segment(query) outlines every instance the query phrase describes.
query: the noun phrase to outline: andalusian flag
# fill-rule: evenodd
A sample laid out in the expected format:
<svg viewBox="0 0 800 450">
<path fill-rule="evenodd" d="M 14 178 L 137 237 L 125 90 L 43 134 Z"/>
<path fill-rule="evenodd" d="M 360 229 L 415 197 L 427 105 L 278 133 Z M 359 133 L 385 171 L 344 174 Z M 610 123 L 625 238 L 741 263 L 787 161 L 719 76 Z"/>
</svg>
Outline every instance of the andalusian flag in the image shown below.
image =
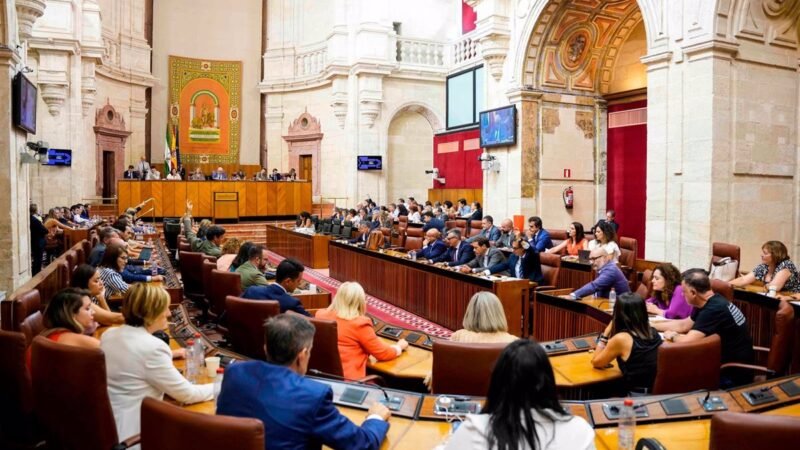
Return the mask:
<svg viewBox="0 0 800 450">
<path fill-rule="evenodd" d="M 172 150 L 174 147 L 174 142 L 173 127 L 169 124 L 167 124 L 165 140 L 164 167 L 165 171 L 165 175 L 169 175 L 171 171 L 172 165 Z"/>
<path fill-rule="evenodd" d="M 181 166 L 181 158 L 179 146 L 179 131 L 177 122 L 174 127 L 172 146 L 172 161 L 173 167 L 177 170 L 179 170 Z"/>
</svg>

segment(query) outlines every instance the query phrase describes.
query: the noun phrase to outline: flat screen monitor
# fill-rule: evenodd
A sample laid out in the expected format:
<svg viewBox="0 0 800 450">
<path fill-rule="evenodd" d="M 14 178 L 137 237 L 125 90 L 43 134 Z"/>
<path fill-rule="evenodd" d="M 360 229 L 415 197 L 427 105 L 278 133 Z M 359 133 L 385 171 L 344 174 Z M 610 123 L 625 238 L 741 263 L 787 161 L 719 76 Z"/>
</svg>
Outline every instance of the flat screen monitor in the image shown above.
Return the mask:
<svg viewBox="0 0 800 450">
<path fill-rule="evenodd" d="M 357 170 L 382 170 L 382 156 L 365 156 L 359 155 L 357 162 Z"/>
<path fill-rule="evenodd" d="M 43 165 L 54 166 L 71 166 L 72 156 L 71 150 L 67 149 L 48 149 L 47 154 L 47 158 Z"/>
<path fill-rule="evenodd" d="M 16 75 L 12 82 L 12 118 L 14 125 L 32 134 L 36 134 L 36 118 L 37 98 L 38 88 L 21 73 Z"/>
<path fill-rule="evenodd" d="M 516 144 L 516 110 L 514 105 L 481 112 L 480 115 L 480 147 L 485 148 L 509 146 Z"/>
</svg>

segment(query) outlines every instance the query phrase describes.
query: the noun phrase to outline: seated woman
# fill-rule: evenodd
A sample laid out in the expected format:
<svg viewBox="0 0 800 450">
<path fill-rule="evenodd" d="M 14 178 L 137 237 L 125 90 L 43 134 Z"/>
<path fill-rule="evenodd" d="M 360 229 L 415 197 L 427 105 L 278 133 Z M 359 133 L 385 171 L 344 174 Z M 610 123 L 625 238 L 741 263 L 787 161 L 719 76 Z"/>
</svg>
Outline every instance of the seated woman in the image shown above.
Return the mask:
<svg viewBox="0 0 800 450">
<path fill-rule="evenodd" d="M 314 226 L 311 214 L 306 211 L 302 211 L 298 217 L 298 222 L 297 229 L 309 229 L 313 230 Z"/>
<path fill-rule="evenodd" d="M 563 249 L 566 249 L 566 254 L 570 256 L 578 256 L 580 250 L 588 250 L 588 240 L 585 238 L 583 225 L 579 222 L 572 222 L 568 229 L 568 238 L 556 246 L 550 248 L 545 250 L 546 253 L 561 253 Z"/>
<path fill-rule="evenodd" d="M 614 262 L 618 262 L 621 252 L 616 241 L 616 234 L 613 227 L 606 222 L 600 222 L 595 229 L 595 239 L 589 242 L 587 249 L 591 251 L 598 247 L 604 247 L 609 255 L 614 254 Z"/>
<path fill-rule="evenodd" d="M 508 345 L 499 357 L 492 373 L 486 403 L 481 414 L 467 416 L 446 444 L 445 450 L 478 449 L 565 449 L 585 450 L 594 449 L 595 432 L 583 418 L 570 415 L 559 402 L 552 366 L 542 346 L 533 340 L 519 339 Z"/>
<path fill-rule="evenodd" d="M 88 264 L 81 264 L 72 272 L 71 285 L 74 288 L 83 289 L 88 291 L 91 299 L 91 308 L 93 312 L 95 320 L 99 323 L 107 326 L 125 323 L 122 314 L 111 311 L 105 297 L 105 288 L 100 277 L 100 270 Z"/>
<path fill-rule="evenodd" d="M 408 218 L 408 222 L 411 223 L 422 223 L 420 211 L 418 206 L 414 205 L 410 205 L 408 209 L 409 211 Z"/>
<path fill-rule="evenodd" d="M 393 345 L 387 345 L 380 340 L 375 333 L 371 320 L 365 316 L 366 310 L 366 295 L 361 285 L 354 282 L 345 282 L 339 288 L 331 305 L 327 308 L 316 312 L 316 317 L 321 319 L 336 320 L 338 328 L 338 346 L 345 378 L 352 379 L 359 379 L 366 376 L 366 367 L 369 356 L 373 356 L 380 361 L 386 361 L 394 359 L 401 355 L 402 351 L 408 347 L 408 343 L 402 339 Z"/>
<path fill-rule="evenodd" d="M 647 310 L 649 314 L 661 315 L 668 319 L 682 319 L 690 316 L 692 308 L 685 299 L 681 285 L 681 281 L 682 277 L 680 272 L 673 264 L 665 263 L 657 266 L 653 271 L 651 282 L 652 296 L 647 299 Z"/>
<path fill-rule="evenodd" d="M 480 221 L 483 217 L 482 207 L 480 202 L 476 201 L 471 203 L 471 213 L 465 218 L 469 221 L 476 220 Z"/>
<path fill-rule="evenodd" d="M 181 177 L 176 168 L 171 168 L 170 172 L 166 177 L 167 180 L 181 180 Z"/>
<path fill-rule="evenodd" d="M 241 243 L 237 237 L 231 237 L 225 241 L 221 248 L 222 254 L 221 256 L 217 258 L 217 270 L 224 271 L 229 271 L 232 263 L 236 257 L 241 247 Z"/>
<path fill-rule="evenodd" d="M 156 331 L 167 329 L 168 324 L 170 296 L 163 288 L 150 284 L 136 284 L 127 292 L 122 311 L 126 325 L 109 329 L 102 336 L 100 346 L 105 354 L 109 397 L 119 436 L 132 436 L 140 432 L 140 411 L 142 400 L 146 397 L 161 399 L 166 394 L 181 403 L 190 404 L 214 399 L 214 384 L 194 385 L 184 378 L 172 363 L 173 355 L 169 346 L 162 340 L 152 335 Z"/>
<path fill-rule="evenodd" d="M 450 340 L 454 342 L 473 343 L 503 343 L 512 342 L 518 338 L 508 333 L 507 322 L 502 304 L 497 296 L 489 292 L 481 291 L 473 295 L 468 304 L 462 323 L 464 328 L 454 332 Z"/>
<path fill-rule="evenodd" d="M 650 326 L 644 300 L 638 294 L 630 293 L 624 293 L 618 298 L 613 309 L 612 320 L 600 337 L 591 362 L 593 366 L 598 369 L 604 368 L 615 359 L 623 375 L 625 386 L 628 392 L 643 394 L 649 393 L 652 389 L 656 373 L 658 349 L 663 341 L 658 332 Z"/>
<path fill-rule="evenodd" d="M 109 297 L 124 294 L 130 287 L 123 279 L 122 272 L 127 264 L 129 258 L 124 246 L 117 244 L 112 244 L 107 247 L 99 266 L 99 275 L 106 290 L 105 296 Z"/>
<path fill-rule="evenodd" d="M 228 270 L 233 273 L 239 266 L 249 261 L 249 251 L 255 244 L 249 241 L 245 241 L 240 247 L 238 253 L 231 263 Z"/>
<path fill-rule="evenodd" d="M 731 281 L 731 285 L 738 287 L 742 287 L 753 283 L 757 281 L 763 282 L 768 287 L 774 287 L 777 292 L 786 291 L 784 292 L 800 293 L 800 274 L 794 263 L 790 260 L 786 246 L 781 241 L 768 241 L 762 247 L 762 252 L 761 257 L 762 263 L 755 267 L 752 272 Z"/>
</svg>

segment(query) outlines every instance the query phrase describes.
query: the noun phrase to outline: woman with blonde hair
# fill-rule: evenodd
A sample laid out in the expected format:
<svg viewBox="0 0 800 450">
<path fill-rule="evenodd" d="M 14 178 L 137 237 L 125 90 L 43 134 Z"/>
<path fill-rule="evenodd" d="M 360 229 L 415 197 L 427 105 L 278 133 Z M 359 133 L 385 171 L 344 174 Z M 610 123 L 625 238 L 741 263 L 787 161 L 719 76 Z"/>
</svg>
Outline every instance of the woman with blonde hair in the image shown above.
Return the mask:
<svg viewBox="0 0 800 450">
<path fill-rule="evenodd" d="M 231 265 L 240 250 L 241 244 L 240 240 L 234 236 L 225 241 L 221 249 L 222 255 L 217 258 L 217 270 L 224 271 L 229 271 Z"/>
<path fill-rule="evenodd" d="M 381 361 L 386 361 L 394 359 L 401 355 L 402 351 L 408 347 L 408 343 L 402 339 L 393 345 L 387 345 L 380 340 L 375 333 L 371 321 L 366 315 L 366 295 L 361 285 L 355 282 L 345 282 L 339 287 L 331 305 L 326 309 L 317 311 L 316 318 L 336 321 L 338 330 L 338 347 L 345 377 L 351 379 L 360 379 L 366 375 L 366 365 L 370 355 Z"/>
<path fill-rule="evenodd" d="M 508 326 L 503 307 L 498 297 L 491 292 L 481 291 L 473 295 L 468 304 L 462 323 L 464 328 L 453 333 L 450 341 L 468 343 L 505 343 L 512 342 L 518 338 L 508 333 Z"/>
<path fill-rule="evenodd" d="M 170 315 L 170 296 L 161 286 L 141 283 L 134 285 L 127 291 L 122 311 L 126 325 L 110 329 L 103 334 L 100 346 L 105 354 L 109 396 L 119 436 L 131 436 L 140 433 L 140 410 L 142 401 L 146 396 L 162 400 L 165 393 L 180 403 L 188 404 L 211 400 L 215 397 L 213 384 L 194 385 L 184 378 L 172 363 L 173 355 L 167 343 L 152 335 L 157 331 L 166 329 Z"/>
</svg>

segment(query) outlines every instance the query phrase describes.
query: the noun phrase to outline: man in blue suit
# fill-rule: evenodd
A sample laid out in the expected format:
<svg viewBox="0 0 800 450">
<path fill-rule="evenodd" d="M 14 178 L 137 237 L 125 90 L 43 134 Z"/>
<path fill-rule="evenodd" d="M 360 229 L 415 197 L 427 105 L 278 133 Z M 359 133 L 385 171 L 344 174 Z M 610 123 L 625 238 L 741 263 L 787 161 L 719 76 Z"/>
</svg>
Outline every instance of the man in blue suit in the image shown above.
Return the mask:
<svg viewBox="0 0 800 450">
<path fill-rule="evenodd" d="M 532 248 L 538 253 L 540 253 L 548 249 L 553 247 L 553 243 L 549 234 L 543 227 L 541 218 L 537 216 L 533 216 L 528 219 L 529 229 L 527 232 L 528 241 Z"/>
<path fill-rule="evenodd" d="M 441 234 L 436 228 L 431 228 L 425 234 L 425 239 L 423 242 L 423 248 L 417 253 L 418 259 L 436 261 L 443 255 L 447 253 L 448 247 L 440 238 Z"/>
<path fill-rule="evenodd" d="M 451 267 L 465 264 L 471 261 L 475 258 L 475 254 L 474 249 L 471 244 L 461 239 L 461 232 L 457 229 L 453 229 L 447 232 L 446 242 L 449 247 L 447 253 L 433 262 L 442 262 Z"/>
<path fill-rule="evenodd" d="M 500 229 L 493 225 L 493 216 L 487 215 L 482 218 L 482 229 L 480 233 L 471 237 L 467 239 L 467 242 L 471 244 L 478 238 L 481 237 L 488 239 L 493 246 L 500 239 L 501 235 Z"/>
<path fill-rule="evenodd" d="M 323 445 L 337 449 L 366 449 L 377 450 L 385 438 L 389 425 L 390 411 L 381 403 L 374 403 L 370 406 L 367 418 L 360 427 L 356 425 L 340 413 L 333 403 L 333 392 L 330 386 L 304 377 L 307 371 L 315 328 L 309 321 L 299 316 L 288 314 L 282 314 L 268 320 L 265 327 L 265 345 L 267 362 L 259 361 L 240 362 L 229 366 L 226 370 L 217 404 L 217 414 L 258 419 L 263 422 L 265 431 L 265 450 L 319 448 Z"/>
<path fill-rule="evenodd" d="M 348 239 L 348 243 L 353 244 L 357 244 L 362 246 L 366 245 L 369 235 L 371 228 L 371 222 L 365 221 L 361 221 L 363 222 L 359 222 L 358 228 L 359 236 L 354 238 Z"/>
<path fill-rule="evenodd" d="M 423 220 L 424 222 L 423 231 L 426 232 L 433 227 L 443 233 L 445 228 L 445 224 L 443 220 L 439 218 L 434 217 L 434 213 L 430 211 L 426 211 L 423 215 Z"/>
<path fill-rule="evenodd" d="M 304 270 L 304 266 L 296 260 L 287 258 L 280 262 L 276 271 L 276 282 L 268 285 L 254 285 L 247 288 L 242 295 L 242 298 L 257 300 L 275 300 L 279 302 L 281 313 L 288 311 L 292 311 L 306 316 L 310 316 L 298 299 L 290 295 L 299 285 L 302 279 L 302 275 Z"/>
<path fill-rule="evenodd" d="M 543 280 L 539 255 L 533 248 L 525 238 L 517 238 L 512 243 L 512 253 L 505 262 L 496 265 L 491 267 L 487 270 L 487 274 L 507 273 L 516 278 L 525 279 L 539 283 Z"/>
</svg>

